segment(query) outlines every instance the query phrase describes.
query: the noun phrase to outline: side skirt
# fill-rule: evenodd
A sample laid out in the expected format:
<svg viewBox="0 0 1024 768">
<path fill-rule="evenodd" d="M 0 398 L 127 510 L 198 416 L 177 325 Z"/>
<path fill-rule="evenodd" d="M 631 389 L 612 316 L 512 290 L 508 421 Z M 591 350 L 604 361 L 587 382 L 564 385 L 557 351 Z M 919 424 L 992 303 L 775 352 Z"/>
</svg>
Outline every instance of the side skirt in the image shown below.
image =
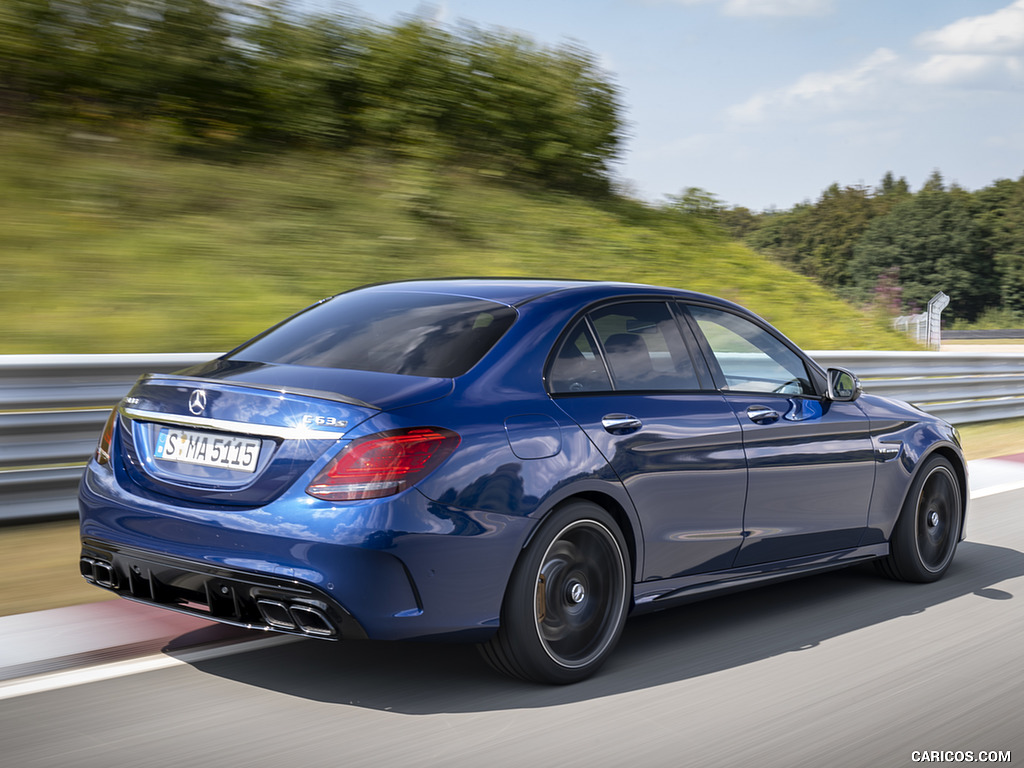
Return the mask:
<svg viewBox="0 0 1024 768">
<path fill-rule="evenodd" d="M 688 575 L 683 577 L 638 583 L 634 585 L 634 608 L 632 614 L 637 615 L 730 592 L 743 590 L 771 583 L 844 567 L 885 556 L 889 554 L 888 542 L 863 547 L 715 572 Z"/>
</svg>

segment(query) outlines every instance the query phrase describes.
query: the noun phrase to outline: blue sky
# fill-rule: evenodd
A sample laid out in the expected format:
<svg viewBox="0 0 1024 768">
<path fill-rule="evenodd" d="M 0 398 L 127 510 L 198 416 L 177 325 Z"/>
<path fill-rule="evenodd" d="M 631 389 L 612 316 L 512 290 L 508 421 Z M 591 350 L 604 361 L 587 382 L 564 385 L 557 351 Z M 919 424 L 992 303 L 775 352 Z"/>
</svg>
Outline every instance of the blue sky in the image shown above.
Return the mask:
<svg viewBox="0 0 1024 768">
<path fill-rule="evenodd" d="M 501 0 L 354 0 L 304 0 L 304 6 L 355 12 L 388 25 L 417 12 L 449 25 L 461 20 L 523 32 L 542 45 L 574 40 L 596 55 L 620 89 L 629 138 L 615 173 L 640 197 L 654 201 L 692 186 L 705 188 L 726 203 L 759 210 L 815 200 L 829 184 L 875 186 L 887 170 L 904 177 L 916 191 L 936 168 L 947 181 L 974 190 L 1000 179 L 1024 176 L 1024 0 Z"/>
</svg>

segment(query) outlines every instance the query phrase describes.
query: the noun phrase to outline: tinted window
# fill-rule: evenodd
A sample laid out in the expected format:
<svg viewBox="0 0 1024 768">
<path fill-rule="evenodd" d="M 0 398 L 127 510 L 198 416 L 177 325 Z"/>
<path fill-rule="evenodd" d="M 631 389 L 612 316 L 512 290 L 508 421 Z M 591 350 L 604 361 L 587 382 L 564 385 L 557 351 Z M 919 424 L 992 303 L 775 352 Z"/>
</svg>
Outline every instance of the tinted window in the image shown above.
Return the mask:
<svg viewBox="0 0 1024 768">
<path fill-rule="evenodd" d="M 375 290 L 346 293 L 310 308 L 250 342 L 232 355 L 232 359 L 270 363 L 351 369 L 434 377 L 454 377 L 466 372 L 487 352 L 514 321 L 517 313 L 511 307 L 487 301 L 461 297 Z"/>
<path fill-rule="evenodd" d="M 551 391 L 555 393 L 597 391 L 608 391 L 612 388 L 603 362 L 598 353 L 592 336 L 585 322 L 581 320 L 566 337 L 550 367 L 548 378 Z"/>
<path fill-rule="evenodd" d="M 613 378 L 616 390 L 695 390 L 699 387 L 692 363 L 687 352 L 674 316 L 665 303 L 637 302 L 612 305 L 595 311 L 589 315 Z"/>
<path fill-rule="evenodd" d="M 763 328 L 747 319 L 731 313 L 706 307 L 690 306 L 688 308 L 706 339 L 724 376 L 727 389 L 733 391 L 760 392 L 772 392 L 784 394 L 814 394 L 804 363 L 796 353 Z"/>
</svg>

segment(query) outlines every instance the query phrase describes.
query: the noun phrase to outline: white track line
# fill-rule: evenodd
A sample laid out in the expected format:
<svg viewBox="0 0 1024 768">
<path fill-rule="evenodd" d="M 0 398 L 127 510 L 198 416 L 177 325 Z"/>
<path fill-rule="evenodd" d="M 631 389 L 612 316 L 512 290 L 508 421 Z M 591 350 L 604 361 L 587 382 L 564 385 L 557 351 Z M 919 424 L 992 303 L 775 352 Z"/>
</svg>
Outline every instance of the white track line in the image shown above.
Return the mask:
<svg viewBox="0 0 1024 768">
<path fill-rule="evenodd" d="M 188 665 L 203 661 L 246 652 L 269 648 L 293 642 L 303 638 L 287 635 L 278 635 L 237 643 L 233 643 L 183 652 L 174 656 L 160 654 L 134 659 L 54 672 L 23 678 L 0 682 L 0 700 L 143 673 L 180 665 Z"/>
<path fill-rule="evenodd" d="M 1013 482 L 1005 483 L 984 488 L 971 492 L 970 499 L 977 499 L 1001 493 L 1014 491 L 1024 489 L 1024 481 L 1015 481 Z"/>
</svg>

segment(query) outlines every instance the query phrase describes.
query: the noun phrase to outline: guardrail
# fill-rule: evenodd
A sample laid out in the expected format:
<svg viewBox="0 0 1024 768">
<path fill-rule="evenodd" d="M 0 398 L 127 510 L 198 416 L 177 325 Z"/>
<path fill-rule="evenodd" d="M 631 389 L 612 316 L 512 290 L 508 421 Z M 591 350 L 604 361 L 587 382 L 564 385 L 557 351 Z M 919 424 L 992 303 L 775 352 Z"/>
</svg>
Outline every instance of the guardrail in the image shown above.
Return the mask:
<svg viewBox="0 0 1024 768">
<path fill-rule="evenodd" d="M 942 334 L 944 339 L 951 340 L 995 340 L 1024 339 L 1024 329 L 1005 329 L 1003 330 L 963 330 L 957 331 L 947 330 L 943 330 Z"/>
<path fill-rule="evenodd" d="M 142 372 L 171 372 L 215 357 L 217 353 L 203 354 L 118 355 L 0 355 L 0 523 L 70 517 L 77 513 L 76 491 L 85 461 L 93 451 L 111 406 L 118 402 Z"/>
<path fill-rule="evenodd" d="M 0 523 L 74 516 L 77 510 L 75 495 L 82 468 L 93 449 L 111 406 L 123 396 L 142 372 L 170 372 L 211 359 L 217 353 L 144 355 L 0 355 Z M 863 379 L 865 391 L 905 399 L 956 424 L 1024 416 L 1024 355 L 1012 353 L 971 353 L 821 351 L 810 353 L 823 367 L 838 366 L 850 369 Z"/>
<path fill-rule="evenodd" d="M 810 353 L 822 367 L 840 366 L 855 372 L 862 380 L 865 391 L 905 400 L 956 425 L 984 421 L 1024 417 L 1024 353 L 821 351 Z"/>
</svg>

